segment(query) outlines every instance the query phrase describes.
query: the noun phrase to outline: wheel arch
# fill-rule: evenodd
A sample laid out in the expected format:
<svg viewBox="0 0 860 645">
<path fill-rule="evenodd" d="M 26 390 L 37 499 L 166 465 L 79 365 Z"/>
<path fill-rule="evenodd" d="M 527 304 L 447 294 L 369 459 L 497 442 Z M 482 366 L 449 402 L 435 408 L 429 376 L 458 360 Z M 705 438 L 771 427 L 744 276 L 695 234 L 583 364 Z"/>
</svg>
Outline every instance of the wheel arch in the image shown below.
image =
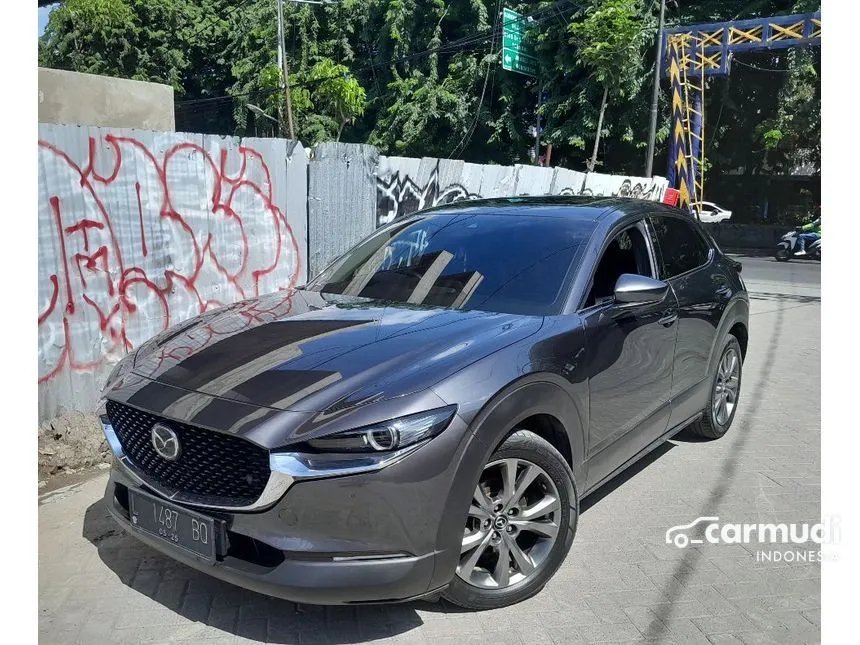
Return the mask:
<svg viewBox="0 0 860 645">
<path fill-rule="evenodd" d="M 713 374 L 718 359 L 726 338 L 734 330 L 742 351 L 742 358 L 746 358 L 749 338 L 749 304 L 747 299 L 738 297 L 730 302 L 721 319 L 710 352 L 708 366 L 708 374 Z"/>
<path fill-rule="evenodd" d="M 491 398 L 470 421 L 469 430 L 463 441 L 454 482 L 450 488 L 446 506 L 450 511 L 438 528 L 437 538 L 438 556 L 432 584 L 443 585 L 448 582 L 457 565 L 464 523 L 473 492 L 484 466 L 492 453 L 517 428 L 529 430 L 549 441 L 568 461 L 577 488 L 581 491 L 581 483 L 585 481 L 585 416 L 560 382 L 563 378 L 551 373 L 534 373 L 525 376 L 508 385 Z"/>
</svg>

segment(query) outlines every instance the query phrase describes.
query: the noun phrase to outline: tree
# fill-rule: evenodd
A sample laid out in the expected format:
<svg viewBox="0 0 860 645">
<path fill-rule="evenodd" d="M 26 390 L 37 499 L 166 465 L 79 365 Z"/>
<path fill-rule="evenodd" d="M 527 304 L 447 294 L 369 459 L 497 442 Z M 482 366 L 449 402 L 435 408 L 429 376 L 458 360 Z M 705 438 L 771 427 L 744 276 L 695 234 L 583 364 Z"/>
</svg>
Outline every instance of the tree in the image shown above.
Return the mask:
<svg viewBox="0 0 860 645">
<path fill-rule="evenodd" d="M 286 43 L 298 135 L 308 144 L 337 139 L 373 143 L 384 154 L 449 157 L 482 163 L 527 163 L 532 148 L 538 88 L 547 90 L 540 111 L 544 143 L 553 145 L 553 163 L 571 168 L 596 167 L 599 161 L 609 172 L 632 174 L 642 171 L 648 129 L 650 76 L 653 71 L 656 3 L 639 0 L 582 0 L 574 4 L 551 0 L 506 0 L 503 5 L 529 18 L 526 33 L 539 60 L 539 79 L 501 70 L 500 0 L 345 0 L 334 5 L 284 4 Z M 40 65 L 168 83 L 176 89 L 176 127 L 191 131 L 242 135 L 278 132 L 269 121 L 255 117 L 246 106 L 254 104 L 273 117 L 284 108 L 283 73 L 278 63 L 275 0 L 68 0 L 53 12 L 40 43 Z M 705 112 L 706 152 L 711 175 L 740 171 L 749 175 L 790 169 L 795 149 L 816 163 L 820 156 L 820 60 L 817 49 L 736 55 L 730 76 L 707 81 Z M 667 11 L 668 26 L 803 12 L 818 8 L 814 0 L 680 0 Z M 663 92 L 656 162 L 665 151 L 669 120 L 668 94 Z"/>
<path fill-rule="evenodd" d="M 44 34 L 39 40 L 39 65 L 73 71 L 157 82 L 171 85 L 180 96 L 184 93 L 183 78 L 188 66 L 185 44 L 189 35 L 190 22 L 185 3 L 172 0 L 68 0 L 51 12 Z"/>
<path fill-rule="evenodd" d="M 297 87 L 293 92 L 295 110 L 300 126 L 301 138 L 310 144 L 333 139 L 339 142 L 345 126 L 364 113 L 366 106 L 366 91 L 351 74 L 345 65 L 336 64 L 330 58 L 323 58 L 318 61 L 306 72 L 297 74 L 293 79 Z"/>
<path fill-rule="evenodd" d="M 588 170 L 593 171 L 596 164 L 603 121 L 609 95 L 620 98 L 631 97 L 640 90 L 644 81 L 641 50 L 645 43 L 645 35 L 650 22 L 644 14 L 644 8 L 639 0 L 597 0 L 586 12 L 584 20 L 570 23 L 571 43 L 578 46 L 581 64 L 592 72 L 593 76 L 603 90 L 596 130 L 592 156 L 588 164 Z"/>
</svg>

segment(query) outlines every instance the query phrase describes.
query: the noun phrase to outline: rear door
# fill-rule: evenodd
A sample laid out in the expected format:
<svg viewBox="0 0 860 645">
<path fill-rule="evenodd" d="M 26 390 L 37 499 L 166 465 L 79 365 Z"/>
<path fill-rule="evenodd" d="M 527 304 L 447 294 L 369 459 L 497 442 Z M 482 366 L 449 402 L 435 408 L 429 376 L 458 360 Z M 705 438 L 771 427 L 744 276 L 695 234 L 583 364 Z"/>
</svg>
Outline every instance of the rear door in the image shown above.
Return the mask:
<svg viewBox="0 0 860 645">
<path fill-rule="evenodd" d="M 649 218 L 649 228 L 652 240 L 659 251 L 658 276 L 670 284 L 678 303 L 678 326 L 671 391 L 672 407 L 670 427 L 680 424 L 699 412 L 705 407 L 709 390 L 708 365 L 711 349 L 715 341 L 718 326 L 731 292 L 725 276 L 714 267 L 715 254 L 695 224 L 684 216 L 654 215 Z"/>
</svg>

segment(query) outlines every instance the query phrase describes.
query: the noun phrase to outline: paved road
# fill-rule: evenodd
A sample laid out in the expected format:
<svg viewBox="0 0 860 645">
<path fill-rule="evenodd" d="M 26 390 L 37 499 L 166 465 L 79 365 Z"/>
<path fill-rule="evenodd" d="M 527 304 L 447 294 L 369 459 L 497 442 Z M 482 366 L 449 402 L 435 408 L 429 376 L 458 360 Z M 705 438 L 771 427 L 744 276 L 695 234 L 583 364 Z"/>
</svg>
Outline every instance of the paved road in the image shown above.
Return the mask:
<svg viewBox="0 0 860 645">
<path fill-rule="evenodd" d="M 814 643 L 820 640 L 820 563 L 759 562 L 755 553 L 769 545 L 705 544 L 679 549 L 664 542 L 666 529 L 705 516 L 718 516 L 722 522 L 818 522 L 820 509 L 820 266 L 809 262 L 776 263 L 766 258 L 740 258 L 753 299 L 749 353 L 746 360 L 740 411 L 729 434 L 717 442 L 700 442 L 681 435 L 586 499 L 578 533 L 568 559 L 546 589 L 534 599 L 506 609 L 480 613 L 460 612 L 444 604 L 417 603 L 383 607 L 302 607 L 240 590 L 172 562 L 120 532 L 108 519 L 99 500 L 105 484 L 104 475 L 42 499 L 39 542 L 40 643 L 160 643 L 176 641 L 215 643 L 412 643 L 419 644 L 502 643 L 543 644 L 615 642 L 708 643 Z"/>
<path fill-rule="evenodd" d="M 732 254 L 732 257 L 742 262 L 743 266 L 742 274 L 747 281 L 775 283 L 800 287 L 809 287 L 820 288 L 821 263 L 813 260 L 793 260 L 789 262 L 778 262 L 768 257 L 756 257 Z"/>
</svg>

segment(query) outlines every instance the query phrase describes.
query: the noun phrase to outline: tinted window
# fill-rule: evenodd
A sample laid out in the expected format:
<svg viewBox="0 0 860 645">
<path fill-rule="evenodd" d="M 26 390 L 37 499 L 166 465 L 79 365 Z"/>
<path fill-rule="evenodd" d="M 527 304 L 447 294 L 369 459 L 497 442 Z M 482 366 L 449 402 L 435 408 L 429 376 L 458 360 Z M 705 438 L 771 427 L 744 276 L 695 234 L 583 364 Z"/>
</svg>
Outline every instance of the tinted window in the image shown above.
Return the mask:
<svg viewBox="0 0 860 645">
<path fill-rule="evenodd" d="M 666 279 L 670 278 L 705 264 L 708 260 L 709 248 L 703 239 L 695 229 L 692 223 L 679 218 L 663 217 L 651 217 L 651 221 L 661 253 L 661 278 Z"/>
<path fill-rule="evenodd" d="M 597 267 L 592 282 L 592 286 L 585 303 L 586 307 L 613 300 L 616 282 L 621 275 L 626 273 L 642 275 L 652 277 L 652 269 L 645 239 L 638 228 L 632 227 L 623 231 L 616 236 L 605 250 Z"/>
<path fill-rule="evenodd" d="M 311 290 L 365 297 L 392 302 L 525 314 L 551 314 L 561 301 L 571 265 L 580 247 L 589 239 L 593 223 L 568 217 L 496 215 L 478 212 L 458 211 L 454 213 L 441 213 L 394 223 L 380 230 L 347 253 L 307 286 Z"/>
</svg>

